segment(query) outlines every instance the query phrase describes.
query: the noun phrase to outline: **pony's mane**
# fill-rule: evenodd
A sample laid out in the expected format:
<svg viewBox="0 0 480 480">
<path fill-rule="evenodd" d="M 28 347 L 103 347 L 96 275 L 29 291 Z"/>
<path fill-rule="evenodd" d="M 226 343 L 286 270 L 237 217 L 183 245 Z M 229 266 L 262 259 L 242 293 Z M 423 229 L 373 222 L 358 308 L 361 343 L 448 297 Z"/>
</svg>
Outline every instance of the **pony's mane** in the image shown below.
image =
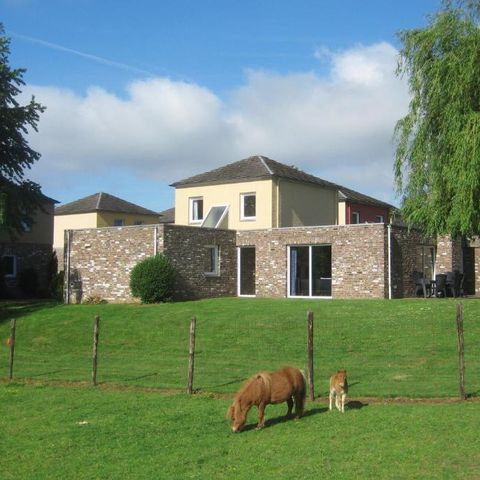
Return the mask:
<svg viewBox="0 0 480 480">
<path fill-rule="evenodd" d="M 246 380 L 238 392 L 235 397 L 235 401 L 238 401 L 239 398 L 243 396 L 245 392 L 251 385 L 255 380 L 261 379 L 267 390 L 269 393 L 271 390 L 271 374 L 268 372 L 260 372 L 255 374 Z"/>
</svg>

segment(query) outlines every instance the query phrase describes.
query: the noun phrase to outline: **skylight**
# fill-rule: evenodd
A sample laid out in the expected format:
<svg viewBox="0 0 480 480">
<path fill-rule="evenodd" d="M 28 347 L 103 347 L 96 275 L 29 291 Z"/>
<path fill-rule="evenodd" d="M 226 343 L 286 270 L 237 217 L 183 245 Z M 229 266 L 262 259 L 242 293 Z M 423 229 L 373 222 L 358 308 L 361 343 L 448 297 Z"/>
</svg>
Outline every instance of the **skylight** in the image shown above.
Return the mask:
<svg viewBox="0 0 480 480">
<path fill-rule="evenodd" d="M 201 225 L 202 227 L 211 228 L 219 228 L 219 227 L 226 215 L 228 211 L 228 206 L 225 205 L 221 206 L 212 206 L 209 211 L 202 224 Z"/>
</svg>

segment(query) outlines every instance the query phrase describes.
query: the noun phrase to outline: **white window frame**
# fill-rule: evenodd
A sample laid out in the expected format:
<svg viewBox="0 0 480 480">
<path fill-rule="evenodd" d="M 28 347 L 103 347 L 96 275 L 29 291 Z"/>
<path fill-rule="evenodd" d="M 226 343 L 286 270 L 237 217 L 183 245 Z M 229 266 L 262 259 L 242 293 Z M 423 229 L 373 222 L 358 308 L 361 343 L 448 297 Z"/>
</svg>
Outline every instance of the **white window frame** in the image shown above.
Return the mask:
<svg viewBox="0 0 480 480">
<path fill-rule="evenodd" d="M 241 193 L 240 196 L 240 220 L 245 221 L 252 221 L 256 220 L 256 212 L 257 208 L 256 203 L 257 205 L 256 198 L 256 192 L 247 192 L 245 193 Z M 250 196 L 254 196 L 255 198 L 255 216 L 246 216 L 244 215 L 245 207 L 245 197 L 249 197 Z"/>
<path fill-rule="evenodd" d="M 254 248 L 255 250 L 255 246 L 254 246 L 244 245 L 246 246 L 237 247 L 237 296 L 240 297 L 251 298 L 255 298 L 256 294 L 249 295 L 245 294 L 241 294 L 241 249 L 244 248 Z"/>
<path fill-rule="evenodd" d="M 376 215 L 375 220 L 376 223 L 384 223 L 384 216 L 382 215 Z"/>
<path fill-rule="evenodd" d="M 205 208 L 204 199 L 201 195 L 196 197 L 189 197 L 189 223 L 192 224 L 201 224 L 205 218 L 204 214 Z M 198 218 L 198 208 L 197 211 L 197 218 L 194 218 L 194 210 L 195 212 L 194 203 L 200 200 L 201 200 L 202 202 L 202 218 Z"/>
<path fill-rule="evenodd" d="M 204 275 L 208 277 L 219 277 L 220 275 L 220 249 L 218 245 L 205 245 L 204 249 L 213 249 L 215 253 L 214 262 L 215 263 L 214 267 L 215 267 L 213 271 L 209 272 L 204 272 Z"/>
<path fill-rule="evenodd" d="M 8 257 L 12 257 L 13 259 L 13 273 L 4 275 L 5 278 L 16 278 L 17 276 L 17 256 L 12 254 L 4 254 L 6 255 L 2 255 L 2 261 L 3 263 L 3 258 Z"/>
<path fill-rule="evenodd" d="M 318 245 L 308 244 L 300 244 L 298 245 L 288 245 L 287 248 L 287 298 L 297 299 L 295 298 L 304 299 L 317 299 L 321 300 L 324 299 L 328 300 L 333 298 L 333 296 L 316 296 L 312 295 L 313 290 L 312 273 L 312 246 L 329 246 L 329 244 L 322 244 Z M 292 295 L 290 294 L 291 274 L 290 264 L 291 252 L 292 247 L 309 247 L 309 296 Z M 330 279 L 333 280 L 333 277 Z"/>
<path fill-rule="evenodd" d="M 351 219 L 350 219 L 352 224 L 360 224 L 360 212 L 356 211 L 352 211 L 351 214 Z M 357 220 L 355 223 L 353 220 L 353 219 L 355 216 Z"/>
</svg>

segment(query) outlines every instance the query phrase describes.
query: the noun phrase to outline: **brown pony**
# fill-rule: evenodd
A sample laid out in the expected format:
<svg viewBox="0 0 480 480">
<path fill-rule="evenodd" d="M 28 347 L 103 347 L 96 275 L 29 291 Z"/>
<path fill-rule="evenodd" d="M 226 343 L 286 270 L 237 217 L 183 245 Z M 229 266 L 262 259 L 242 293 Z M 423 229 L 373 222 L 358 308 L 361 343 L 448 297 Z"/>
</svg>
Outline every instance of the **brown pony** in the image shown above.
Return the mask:
<svg viewBox="0 0 480 480">
<path fill-rule="evenodd" d="M 291 415 L 294 403 L 296 418 L 300 418 L 303 413 L 306 391 L 306 385 L 304 375 L 302 371 L 296 368 L 287 366 L 275 372 L 259 372 L 246 381 L 235 397 L 234 400 L 227 413 L 227 417 L 232 420 L 231 428 L 233 432 L 237 432 L 241 431 L 245 424 L 248 413 L 255 404 L 258 408 L 258 420 L 257 429 L 263 428 L 265 424 L 265 419 L 264 412 L 267 404 L 275 404 L 286 402 L 288 406 L 287 417 Z"/>
<path fill-rule="evenodd" d="M 329 402 L 329 410 L 331 411 L 333 407 L 333 399 L 335 396 L 335 405 L 337 409 L 343 413 L 344 411 L 345 400 L 348 392 L 348 388 L 347 373 L 345 369 L 337 370 L 336 374 L 332 375 L 330 379 Z"/>
</svg>

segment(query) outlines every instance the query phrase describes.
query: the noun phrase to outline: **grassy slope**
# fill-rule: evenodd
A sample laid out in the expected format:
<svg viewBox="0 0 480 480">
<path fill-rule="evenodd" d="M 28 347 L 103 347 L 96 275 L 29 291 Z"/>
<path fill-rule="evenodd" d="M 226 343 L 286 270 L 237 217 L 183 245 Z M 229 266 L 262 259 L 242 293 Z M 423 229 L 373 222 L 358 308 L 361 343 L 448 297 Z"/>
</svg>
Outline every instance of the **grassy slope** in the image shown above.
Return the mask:
<svg viewBox="0 0 480 480">
<path fill-rule="evenodd" d="M 458 393 L 455 312 L 455 300 L 341 301 L 316 301 L 249 299 L 231 298 L 161 305 L 31 306 L 21 308 L 7 307 L 0 316 L 0 377 L 7 375 L 7 352 L 5 341 L 9 333 L 8 319 L 14 316 L 18 319 L 15 373 L 19 378 L 74 380 L 90 381 L 92 326 L 95 313 L 101 316 L 99 382 L 183 389 L 186 385 L 189 321 L 194 314 L 198 317 L 195 386 L 203 391 L 234 392 L 245 378 L 259 369 L 273 369 L 285 364 L 306 365 L 306 312 L 311 309 L 315 315 L 315 369 L 316 393 L 325 396 L 328 376 L 340 366 L 348 369 L 352 396 L 406 396 L 415 397 L 454 396 Z M 467 374 L 467 389 L 469 394 L 479 395 L 480 390 L 480 358 L 477 347 L 480 336 L 480 300 L 464 300 Z"/>
<path fill-rule="evenodd" d="M 350 409 L 344 414 L 326 412 L 326 402 L 307 403 L 307 416 L 299 421 L 282 422 L 277 416 L 283 414 L 284 406 L 268 406 L 267 411 L 268 427 L 259 432 L 251 429 L 236 435 L 230 433 L 224 416 L 229 401 L 202 396 L 167 396 L 154 393 L 105 391 L 92 389 L 41 387 L 13 384 L 0 386 L 0 402 L 2 409 L 0 420 L 0 470 L 2 479 L 96 479 L 139 478 L 246 479 L 383 478 L 419 479 L 477 478 L 480 466 L 477 425 L 480 412 L 480 402 L 455 403 L 442 405 L 424 404 L 391 405 L 371 404 L 359 409 Z M 255 415 L 251 415 L 250 424 L 255 421 Z"/>
</svg>

